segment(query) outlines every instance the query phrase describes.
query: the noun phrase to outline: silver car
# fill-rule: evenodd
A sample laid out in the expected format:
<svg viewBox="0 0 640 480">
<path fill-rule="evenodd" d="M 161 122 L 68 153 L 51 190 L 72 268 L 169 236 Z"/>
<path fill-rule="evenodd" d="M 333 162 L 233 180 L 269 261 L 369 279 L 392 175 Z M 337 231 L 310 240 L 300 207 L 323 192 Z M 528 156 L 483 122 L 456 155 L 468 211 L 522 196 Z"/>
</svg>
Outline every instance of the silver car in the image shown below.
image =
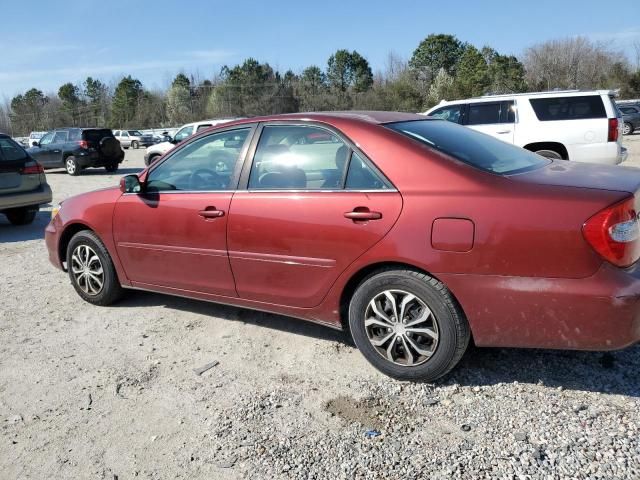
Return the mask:
<svg viewBox="0 0 640 480">
<path fill-rule="evenodd" d="M 153 135 L 140 133 L 138 130 L 113 130 L 114 135 L 124 149 L 128 149 L 130 147 L 134 149 L 141 147 L 147 147 L 155 143 Z"/>
<path fill-rule="evenodd" d="M 47 183 L 43 168 L 18 144 L 7 135 L 0 134 L 0 213 L 4 214 L 13 225 L 24 225 L 33 222 L 41 205 L 52 201 L 52 191 Z"/>
</svg>

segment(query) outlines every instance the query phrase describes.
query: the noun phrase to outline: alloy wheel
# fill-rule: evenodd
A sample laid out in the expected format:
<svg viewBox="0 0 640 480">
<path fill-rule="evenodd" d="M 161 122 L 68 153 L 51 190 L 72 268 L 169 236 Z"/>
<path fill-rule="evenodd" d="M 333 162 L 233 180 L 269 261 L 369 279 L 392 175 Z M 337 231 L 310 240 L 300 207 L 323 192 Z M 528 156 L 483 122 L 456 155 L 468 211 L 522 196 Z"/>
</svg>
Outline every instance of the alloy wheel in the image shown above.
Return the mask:
<svg viewBox="0 0 640 480">
<path fill-rule="evenodd" d="M 94 250 L 89 246 L 85 244 L 81 244 L 76 247 L 72 253 L 70 268 L 76 283 L 87 295 L 94 296 L 98 295 L 103 289 L 105 280 L 104 271 L 101 260 Z"/>
<path fill-rule="evenodd" d="M 438 321 L 433 313 L 425 303 L 415 295 L 402 290 L 385 290 L 374 297 L 367 306 L 364 320 L 367 337 L 374 348 L 385 359 L 395 364 L 403 366 L 415 366 L 425 363 L 435 352 L 438 345 L 439 335 Z"/>
<path fill-rule="evenodd" d="M 66 161 L 66 169 L 69 174 L 74 174 L 76 170 L 76 165 L 74 159 L 70 158 L 69 157 Z"/>
</svg>

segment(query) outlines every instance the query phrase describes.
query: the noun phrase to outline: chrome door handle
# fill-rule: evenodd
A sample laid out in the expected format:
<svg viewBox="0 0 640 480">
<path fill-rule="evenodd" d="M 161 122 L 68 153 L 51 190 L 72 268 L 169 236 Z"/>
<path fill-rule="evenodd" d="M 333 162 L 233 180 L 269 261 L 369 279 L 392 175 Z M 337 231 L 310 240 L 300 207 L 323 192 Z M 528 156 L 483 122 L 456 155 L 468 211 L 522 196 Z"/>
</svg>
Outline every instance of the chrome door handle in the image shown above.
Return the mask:
<svg viewBox="0 0 640 480">
<path fill-rule="evenodd" d="M 505 131 L 501 131 L 495 132 L 498 134 L 506 134 L 511 133 L 511 130 L 503 130 Z"/>
</svg>

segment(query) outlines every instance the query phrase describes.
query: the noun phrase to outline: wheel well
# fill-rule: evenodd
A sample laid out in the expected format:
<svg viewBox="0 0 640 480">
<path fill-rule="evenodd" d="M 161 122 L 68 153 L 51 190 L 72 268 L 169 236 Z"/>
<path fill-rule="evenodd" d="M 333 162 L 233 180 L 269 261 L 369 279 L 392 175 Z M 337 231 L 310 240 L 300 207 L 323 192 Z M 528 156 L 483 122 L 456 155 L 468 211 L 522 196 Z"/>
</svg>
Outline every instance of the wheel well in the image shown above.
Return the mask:
<svg viewBox="0 0 640 480">
<path fill-rule="evenodd" d="M 66 262 L 66 254 L 67 248 L 72 237 L 77 233 L 84 230 L 92 231 L 88 226 L 78 223 L 67 226 L 61 235 L 58 247 L 58 255 L 61 262 L 62 263 Z"/>
<path fill-rule="evenodd" d="M 343 290 L 340 299 L 340 320 L 343 330 L 349 331 L 348 320 L 348 313 L 349 303 L 358 286 L 369 276 L 388 270 L 410 270 L 428 275 L 440 281 L 437 277 L 425 270 L 406 263 L 398 262 L 383 262 L 369 265 L 356 272 L 349 280 Z M 452 297 L 462 311 L 464 311 L 456 297 L 450 292 Z"/>
<path fill-rule="evenodd" d="M 556 151 L 563 159 L 568 160 L 568 153 L 566 148 L 563 144 L 556 142 L 536 142 L 524 146 L 523 148 L 534 152 L 543 149 Z"/>
</svg>

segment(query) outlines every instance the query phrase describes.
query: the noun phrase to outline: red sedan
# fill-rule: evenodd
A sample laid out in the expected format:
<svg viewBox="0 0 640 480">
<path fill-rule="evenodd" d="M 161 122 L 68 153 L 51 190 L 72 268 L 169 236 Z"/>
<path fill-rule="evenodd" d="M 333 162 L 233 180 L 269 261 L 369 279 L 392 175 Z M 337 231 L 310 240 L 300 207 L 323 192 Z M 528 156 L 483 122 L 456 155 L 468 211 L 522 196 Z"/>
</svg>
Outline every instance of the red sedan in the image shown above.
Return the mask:
<svg viewBox="0 0 640 480">
<path fill-rule="evenodd" d="M 80 297 L 98 306 L 115 302 L 126 288 L 142 289 L 278 313 L 350 331 L 356 345 L 376 368 L 395 378 L 433 380 L 447 373 L 461 358 L 471 338 L 479 346 L 532 347 L 595 350 L 620 349 L 640 341 L 640 231 L 638 220 L 640 177 L 638 170 L 550 160 L 449 122 L 410 114 L 375 112 L 284 115 L 240 120 L 209 129 L 176 147 L 138 176 L 126 175 L 118 187 L 82 194 L 65 201 L 45 231 L 51 262 L 66 271 Z"/>
</svg>

